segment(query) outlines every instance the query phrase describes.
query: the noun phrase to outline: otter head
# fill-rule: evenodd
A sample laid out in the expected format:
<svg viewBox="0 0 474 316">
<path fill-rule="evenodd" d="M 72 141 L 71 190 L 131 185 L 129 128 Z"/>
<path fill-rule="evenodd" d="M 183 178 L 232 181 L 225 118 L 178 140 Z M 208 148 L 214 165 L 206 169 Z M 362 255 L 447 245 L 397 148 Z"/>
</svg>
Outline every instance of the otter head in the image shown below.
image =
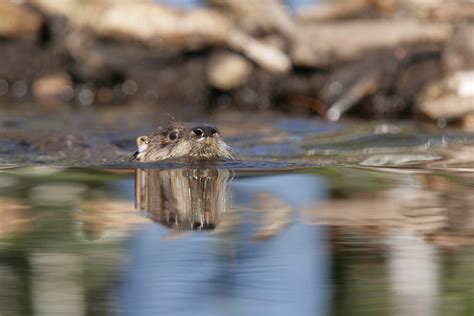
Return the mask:
<svg viewBox="0 0 474 316">
<path fill-rule="evenodd" d="M 138 149 L 134 156 L 135 160 L 146 162 L 177 158 L 187 158 L 200 160 L 227 159 L 234 159 L 235 155 L 231 148 L 225 143 L 217 128 L 211 125 L 205 124 L 179 123 L 171 124 L 173 125 L 158 128 L 155 132 L 147 136 L 141 136 L 137 138 L 137 145 Z"/>
</svg>

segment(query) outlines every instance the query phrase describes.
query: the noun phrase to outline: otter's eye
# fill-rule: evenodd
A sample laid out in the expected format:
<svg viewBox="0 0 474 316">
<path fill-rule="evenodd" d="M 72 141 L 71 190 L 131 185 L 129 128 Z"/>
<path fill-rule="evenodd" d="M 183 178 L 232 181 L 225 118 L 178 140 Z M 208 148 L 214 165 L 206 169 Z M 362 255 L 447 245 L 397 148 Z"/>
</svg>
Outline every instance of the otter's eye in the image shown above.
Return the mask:
<svg viewBox="0 0 474 316">
<path fill-rule="evenodd" d="M 169 133 L 168 138 L 173 141 L 177 139 L 178 139 L 179 135 L 178 132 L 174 131 L 173 131 Z"/>
<path fill-rule="evenodd" d="M 199 137 L 203 136 L 204 132 L 201 128 L 196 128 L 192 130 L 194 131 L 193 132 Z"/>
</svg>

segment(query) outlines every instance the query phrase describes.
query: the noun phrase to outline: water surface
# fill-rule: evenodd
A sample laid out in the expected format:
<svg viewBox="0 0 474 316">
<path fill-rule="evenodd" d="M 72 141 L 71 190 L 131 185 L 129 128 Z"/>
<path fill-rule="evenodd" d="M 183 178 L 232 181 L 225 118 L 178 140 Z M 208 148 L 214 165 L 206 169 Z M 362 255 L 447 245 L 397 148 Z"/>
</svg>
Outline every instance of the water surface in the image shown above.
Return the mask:
<svg viewBox="0 0 474 316">
<path fill-rule="evenodd" d="M 85 167 L 40 166 L 5 168 L 0 171 L 0 315 L 6 315 L 369 315 L 473 315 L 474 308 L 474 173 L 465 163 L 461 168 L 419 167 L 317 166 L 263 162 L 254 164 L 235 162 L 230 164 L 188 165 L 143 165 L 141 169 Z"/>
<path fill-rule="evenodd" d="M 127 156 L 135 150 L 135 137 L 155 129 L 157 115 L 141 111 L 123 112 L 82 111 L 36 114 L 20 120 L 17 113 L 1 115 L 0 125 L 0 315 L 372 315 L 474 315 L 474 134 L 453 129 L 437 130 L 411 122 L 346 122 L 330 123 L 315 119 L 293 118 L 258 113 L 216 118 L 218 125 L 239 156 L 237 161 L 197 163 L 176 162 L 128 163 Z"/>
</svg>

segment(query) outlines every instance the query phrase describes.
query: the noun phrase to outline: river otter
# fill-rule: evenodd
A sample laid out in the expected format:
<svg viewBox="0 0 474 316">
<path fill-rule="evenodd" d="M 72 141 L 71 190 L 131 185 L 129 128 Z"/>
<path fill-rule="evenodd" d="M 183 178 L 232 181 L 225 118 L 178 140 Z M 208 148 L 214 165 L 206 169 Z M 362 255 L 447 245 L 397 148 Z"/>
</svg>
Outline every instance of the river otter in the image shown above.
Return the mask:
<svg viewBox="0 0 474 316">
<path fill-rule="evenodd" d="M 138 149 L 132 157 L 132 161 L 149 162 L 177 158 L 188 158 L 200 160 L 234 159 L 235 155 L 232 149 L 224 141 L 217 128 L 211 125 L 205 124 L 201 124 L 176 122 L 171 125 L 163 127 L 159 127 L 156 131 L 147 136 L 141 136 L 137 138 L 137 145 Z"/>
</svg>

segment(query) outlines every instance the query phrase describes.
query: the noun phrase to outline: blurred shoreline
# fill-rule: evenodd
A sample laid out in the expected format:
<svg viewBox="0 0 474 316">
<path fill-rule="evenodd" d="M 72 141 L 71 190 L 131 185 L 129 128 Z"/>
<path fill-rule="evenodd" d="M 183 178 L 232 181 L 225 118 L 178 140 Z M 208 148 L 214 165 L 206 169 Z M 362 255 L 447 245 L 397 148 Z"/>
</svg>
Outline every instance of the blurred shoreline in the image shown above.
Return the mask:
<svg viewBox="0 0 474 316">
<path fill-rule="evenodd" d="M 280 1 L 209 1 L 207 6 L 182 10 L 157 2 L 123 0 L 119 1 L 36 0 L 32 1 L 5 1 L 0 3 L 0 82 L 0 107 L 9 107 L 18 103 L 33 102 L 53 111 L 67 104 L 82 107 L 137 103 L 159 109 L 180 108 L 181 112 L 201 113 L 212 109 L 273 110 L 319 116 L 335 122 L 342 116 L 351 115 L 367 118 L 400 118 L 412 117 L 432 120 L 441 128 L 452 123 L 468 130 L 473 130 L 474 93 L 472 84 L 474 76 L 474 41 L 473 37 L 474 1 L 439 1 L 422 2 L 377 0 L 329 1 L 293 12 Z"/>
</svg>

